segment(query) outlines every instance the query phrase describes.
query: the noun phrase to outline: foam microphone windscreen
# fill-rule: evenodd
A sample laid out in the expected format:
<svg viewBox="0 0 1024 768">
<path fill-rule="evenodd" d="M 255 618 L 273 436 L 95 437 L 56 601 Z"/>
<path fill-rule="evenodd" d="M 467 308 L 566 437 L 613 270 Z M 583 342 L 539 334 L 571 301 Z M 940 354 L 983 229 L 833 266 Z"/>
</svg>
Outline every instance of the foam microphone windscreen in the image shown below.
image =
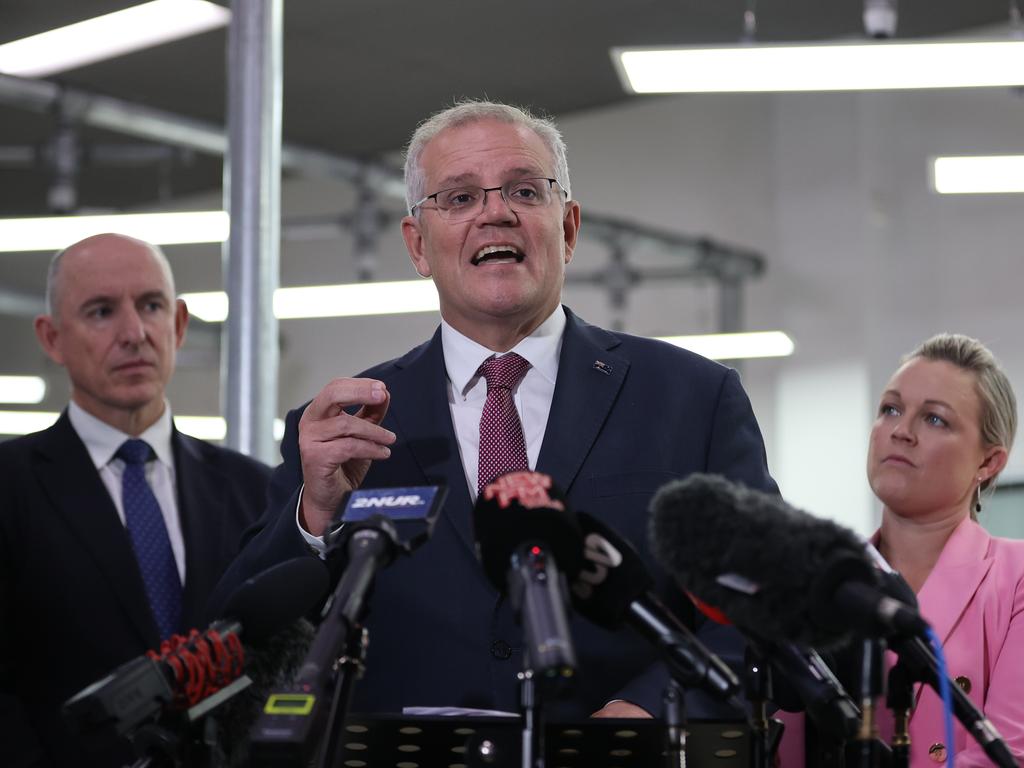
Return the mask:
<svg viewBox="0 0 1024 768">
<path fill-rule="evenodd" d="M 239 621 L 242 626 L 242 638 L 247 645 L 260 644 L 313 610 L 323 599 L 329 586 L 329 572 L 325 563 L 315 556 L 305 556 L 282 562 L 248 579 L 239 586 L 228 600 L 224 610 L 225 616 Z"/>
<path fill-rule="evenodd" d="M 844 527 L 793 508 L 775 496 L 744 488 L 717 476 L 697 475 L 665 485 L 653 498 L 649 534 L 654 557 L 679 584 L 705 602 L 722 610 L 732 621 L 749 633 L 769 639 L 824 649 L 841 644 L 849 637 L 849 622 L 830 612 L 829 596 L 844 579 L 872 582 L 874 570 L 857 535 Z"/>
<path fill-rule="evenodd" d="M 473 520 L 478 556 L 491 582 L 501 591 L 506 590 L 506 578 L 512 555 L 522 544 L 533 543 L 545 545 L 554 557 L 558 568 L 571 582 L 582 565 L 582 535 L 575 517 L 567 508 L 563 494 L 555 487 L 550 477 L 539 472 L 514 472 L 500 477 L 486 487 L 479 496 L 473 511 Z"/>
<path fill-rule="evenodd" d="M 298 672 L 315 635 L 315 629 L 309 621 L 300 618 L 264 640 L 257 649 L 246 649 L 245 673 L 252 679 L 252 684 L 218 708 L 215 713 L 220 730 L 220 743 L 225 752 L 229 768 L 250 766 L 249 733 L 259 716 L 271 693 L 284 689 Z"/>
</svg>

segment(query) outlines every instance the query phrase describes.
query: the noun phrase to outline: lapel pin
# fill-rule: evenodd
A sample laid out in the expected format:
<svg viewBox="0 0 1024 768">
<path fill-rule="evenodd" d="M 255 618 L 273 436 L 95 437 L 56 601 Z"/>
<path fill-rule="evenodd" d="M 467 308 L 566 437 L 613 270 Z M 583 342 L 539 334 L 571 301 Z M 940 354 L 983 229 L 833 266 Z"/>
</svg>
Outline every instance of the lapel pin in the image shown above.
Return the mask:
<svg viewBox="0 0 1024 768">
<path fill-rule="evenodd" d="M 593 368 L 598 371 L 606 375 L 610 375 L 613 369 L 612 366 L 600 360 L 595 360 L 593 364 Z"/>
</svg>

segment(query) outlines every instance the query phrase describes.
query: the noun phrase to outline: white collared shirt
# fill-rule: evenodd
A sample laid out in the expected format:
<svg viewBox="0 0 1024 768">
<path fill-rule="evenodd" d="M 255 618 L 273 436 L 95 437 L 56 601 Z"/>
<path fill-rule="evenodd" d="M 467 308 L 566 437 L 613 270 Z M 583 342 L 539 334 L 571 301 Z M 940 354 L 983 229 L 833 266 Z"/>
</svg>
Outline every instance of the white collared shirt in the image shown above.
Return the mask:
<svg viewBox="0 0 1024 768">
<path fill-rule="evenodd" d="M 454 429 L 471 498 L 476 499 L 479 458 L 479 427 L 487 392 L 486 379 L 476 374 L 481 364 L 496 353 L 470 339 L 442 320 L 441 339 L 447 374 L 448 400 Z M 529 467 L 535 470 L 544 435 L 557 377 L 559 356 L 566 322 L 564 309 L 560 306 L 529 336 L 520 341 L 512 350 L 528 361 L 530 366 L 519 385 L 513 390 L 513 397 L 523 428 Z"/>
<path fill-rule="evenodd" d="M 157 459 L 146 462 L 146 478 L 159 504 L 167 530 L 179 575 L 183 584 L 185 579 L 185 557 L 183 535 L 178 510 L 172 444 L 172 418 L 170 406 L 165 400 L 164 411 L 157 421 L 137 437 L 146 441 L 153 449 Z M 85 445 L 90 457 L 110 495 L 122 523 L 126 523 L 122 498 L 122 479 L 125 463 L 115 455 L 120 446 L 131 437 L 90 414 L 72 401 L 68 407 L 68 416 L 73 428 Z"/>
</svg>

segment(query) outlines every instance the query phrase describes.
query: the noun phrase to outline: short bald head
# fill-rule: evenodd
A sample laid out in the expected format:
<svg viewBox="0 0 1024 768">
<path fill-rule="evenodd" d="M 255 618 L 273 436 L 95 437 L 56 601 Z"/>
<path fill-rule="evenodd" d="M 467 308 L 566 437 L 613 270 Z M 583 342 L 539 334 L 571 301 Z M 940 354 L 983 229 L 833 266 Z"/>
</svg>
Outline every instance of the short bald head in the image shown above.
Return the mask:
<svg viewBox="0 0 1024 768">
<path fill-rule="evenodd" d="M 169 295 L 174 296 L 175 292 L 173 273 L 163 251 L 157 246 L 136 238 L 116 233 L 104 233 L 85 238 L 54 254 L 48 267 L 45 297 L 47 314 L 57 319 L 59 318 L 61 299 L 60 295 L 62 286 L 65 261 L 77 261 L 79 257 L 87 260 L 90 254 L 111 249 L 126 250 L 133 250 L 141 254 L 146 251 L 150 252 L 159 264 L 166 277 Z"/>
<path fill-rule="evenodd" d="M 56 255 L 51 264 L 47 287 L 48 314 L 36 318 L 35 331 L 43 349 L 54 362 L 66 368 L 72 387 L 72 400 L 91 414 L 126 433 L 138 436 L 164 412 L 164 392 L 174 370 L 176 352 L 184 341 L 189 313 L 183 302 L 175 297 L 173 279 L 167 259 L 159 248 L 138 239 L 117 234 L 101 234 L 80 241 Z"/>
</svg>

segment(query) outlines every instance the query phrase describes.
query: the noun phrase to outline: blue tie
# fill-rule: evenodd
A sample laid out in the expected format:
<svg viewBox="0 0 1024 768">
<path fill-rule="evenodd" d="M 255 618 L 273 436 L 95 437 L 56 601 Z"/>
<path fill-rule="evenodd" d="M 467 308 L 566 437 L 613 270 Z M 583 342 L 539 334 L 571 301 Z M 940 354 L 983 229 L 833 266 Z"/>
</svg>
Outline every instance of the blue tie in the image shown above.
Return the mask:
<svg viewBox="0 0 1024 768">
<path fill-rule="evenodd" d="M 143 440 L 129 439 L 122 444 L 115 455 L 125 463 L 122 479 L 122 499 L 127 528 L 140 569 L 152 612 L 162 640 L 171 636 L 177 630 L 181 614 L 182 588 L 174 556 L 160 506 L 145 477 L 145 464 L 152 454 L 151 446 Z"/>
</svg>

